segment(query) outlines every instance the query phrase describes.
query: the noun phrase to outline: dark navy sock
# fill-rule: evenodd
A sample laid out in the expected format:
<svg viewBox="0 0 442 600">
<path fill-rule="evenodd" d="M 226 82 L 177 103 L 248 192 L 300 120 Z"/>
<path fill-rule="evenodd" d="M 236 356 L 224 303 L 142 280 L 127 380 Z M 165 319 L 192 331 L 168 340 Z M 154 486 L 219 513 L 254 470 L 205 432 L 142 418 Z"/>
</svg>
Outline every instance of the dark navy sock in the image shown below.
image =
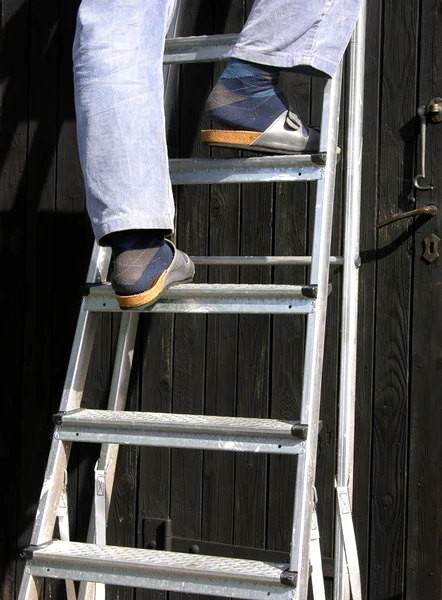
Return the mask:
<svg viewBox="0 0 442 600">
<path fill-rule="evenodd" d="M 170 246 L 165 242 L 164 237 L 161 233 L 155 230 L 129 230 L 114 233 L 110 235 L 110 244 L 112 248 L 114 259 L 114 268 L 112 278 L 112 285 L 117 295 L 131 295 L 141 293 L 150 288 L 152 284 L 171 264 L 173 257 L 173 252 Z"/>
<path fill-rule="evenodd" d="M 279 68 L 257 64 L 231 58 L 220 79 L 212 91 L 207 102 L 207 113 L 212 118 L 236 129 L 261 132 L 268 128 L 282 113 L 288 109 L 288 104 L 279 85 Z"/>
</svg>

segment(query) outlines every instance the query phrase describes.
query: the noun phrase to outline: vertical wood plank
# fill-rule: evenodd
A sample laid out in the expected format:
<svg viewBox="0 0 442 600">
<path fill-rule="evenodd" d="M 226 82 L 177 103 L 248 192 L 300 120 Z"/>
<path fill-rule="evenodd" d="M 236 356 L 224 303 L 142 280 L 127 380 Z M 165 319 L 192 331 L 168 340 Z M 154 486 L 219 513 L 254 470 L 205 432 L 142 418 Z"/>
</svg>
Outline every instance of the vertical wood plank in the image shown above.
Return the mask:
<svg viewBox="0 0 442 600">
<path fill-rule="evenodd" d="M 205 413 L 212 415 L 235 415 L 236 401 L 236 386 L 238 317 L 234 315 L 209 315 L 207 324 L 206 397 Z M 233 452 L 204 452 L 203 475 L 202 538 L 214 542 L 233 543 L 234 488 L 234 471 L 235 457 Z M 239 255 L 240 185 L 212 185 L 210 193 L 209 238 L 209 255 Z M 244 17 L 242 4 L 237 2 L 232 5 L 215 5 L 215 32 L 238 32 L 242 27 Z M 238 268 L 234 266 L 228 267 L 209 267 L 209 283 L 234 283 L 238 281 Z M 213 158 L 233 157 L 238 155 L 237 151 L 213 148 L 211 153 Z M 226 64 L 215 64 L 213 84 L 217 81 Z"/>
<path fill-rule="evenodd" d="M 440 540 L 442 528 L 442 513 L 440 509 L 442 490 L 441 463 L 442 449 L 440 430 L 441 423 L 442 371 L 442 324 L 439 317 L 442 307 L 442 267 L 440 258 L 431 264 L 422 259 L 426 237 L 433 233 L 442 239 L 442 221 L 440 214 L 416 228 L 415 241 L 411 360 L 410 438 L 408 464 L 408 500 L 406 570 L 406 597 L 421 600 L 440 597 L 442 554 Z M 418 105 L 426 105 L 433 97 L 442 95 L 441 84 L 442 57 L 440 51 L 440 33 L 442 26 L 441 3 L 434 0 L 424 0 L 421 7 Z M 442 178 L 440 170 L 440 158 L 442 154 L 442 141 L 440 125 L 428 124 L 426 152 L 427 160 L 427 182 L 438 187 L 432 192 L 417 192 L 417 207 L 431 202 L 440 205 Z"/>
<path fill-rule="evenodd" d="M 239 316 L 238 346 L 237 403 L 236 415 L 243 417 L 267 417 L 269 413 L 270 353 L 271 318 L 264 315 Z M 258 548 L 264 547 L 266 540 L 267 498 L 267 463 L 269 459 L 265 456 L 248 453 L 236 455 L 235 464 L 235 513 L 234 540 L 236 544 Z M 273 185 L 265 184 L 242 185 L 240 249 L 242 255 L 268 255 L 272 253 L 272 236 L 274 195 Z M 240 283 L 271 283 L 271 271 L 268 267 L 240 268 Z M 250 10 L 252 3 L 246 0 L 246 10 Z"/>
<path fill-rule="evenodd" d="M 205 401 L 206 315 L 176 315 L 175 323 L 172 408 L 174 413 L 203 414 Z M 176 449 L 172 451 L 171 474 L 171 499 L 170 514 L 176 536 L 195 538 L 201 538 L 201 515 L 203 458 L 201 451 Z M 209 155 L 208 149 L 201 148 L 199 140 L 200 129 L 207 128 L 208 119 L 202 112 L 211 86 L 212 68 L 210 64 L 184 65 L 181 72 L 180 137 L 180 157 Z M 208 245 L 208 217 L 209 213 L 208 196 L 209 186 L 182 186 L 176 194 L 177 217 L 176 236 L 178 247 L 191 255 L 207 255 Z M 213 7 L 198 0 L 191 0 L 188 5 L 184 35 L 198 35 L 211 33 L 213 26 Z M 195 282 L 207 282 L 207 269 L 201 265 L 196 271 Z M 170 594 L 175 600 L 187 598 L 182 594 Z"/>
<path fill-rule="evenodd" d="M 2 42 L 0 58 L 0 97 L 1 101 L 0 142 L 0 201 L 1 205 L 0 224 L 0 242 L 2 275 L 10 290 L 19 290 L 23 285 L 26 254 L 26 211 L 27 189 L 26 162 L 28 138 L 28 127 L 27 120 L 29 96 L 29 6 L 27 1 L 4 0 L 1 5 L 1 28 Z M 3 374 L 0 386 L 2 399 L 0 413 L 2 427 L 0 439 L 0 450 L 4 489 L 1 495 L 2 514 L 8 516 L 0 525 L 0 562 L 1 566 L 0 597 L 10 600 L 16 596 L 16 572 L 18 556 L 28 535 L 33 512 L 27 511 L 26 516 L 19 521 L 20 509 L 24 501 L 21 492 L 21 479 L 25 477 L 20 450 L 20 423 L 24 406 L 22 385 L 24 371 L 22 362 L 24 337 L 23 314 L 26 300 L 15 293 L 2 293 L 0 297 L 0 324 L 7 347 L 2 360 Z"/>
<path fill-rule="evenodd" d="M 404 591 L 405 513 L 407 437 L 408 432 L 409 332 L 412 239 L 407 232 L 408 222 L 401 221 L 380 230 L 378 236 L 378 251 L 376 317 L 376 349 L 374 379 L 374 416 L 373 433 L 371 554 L 369 598 L 401 598 Z M 379 200 L 379 217 L 384 218 L 404 209 L 407 200 L 402 190 L 409 187 L 412 174 L 412 140 L 404 138 L 404 126 L 415 114 L 417 18 L 418 4 L 413 0 L 405 5 L 384 4 L 384 15 L 381 114 L 381 138 Z"/>
<path fill-rule="evenodd" d="M 52 363 L 48 360 L 52 349 L 52 334 L 51 327 L 55 281 L 53 257 L 54 251 L 57 122 L 58 105 L 57 88 L 58 49 L 57 42 L 57 30 L 58 2 L 54 0 L 43 0 L 38 3 L 30 3 L 29 114 L 27 169 L 27 179 L 22 179 L 26 190 L 26 261 L 24 277 L 27 299 L 27 308 L 24 314 L 23 380 L 23 411 L 19 433 L 21 462 L 27 467 L 21 483 L 21 494 L 19 510 L 20 545 L 28 543 L 32 532 L 33 520 L 27 518 L 27 512 L 32 505 L 31 514 L 35 512 L 38 500 L 49 448 L 52 409 L 51 394 Z M 17 574 L 18 582 L 21 578 L 23 563 L 19 561 Z"/>
<path fill-rule="evenodd" d="M 174 315 L 146 315 L 141 321 L 141 338 L 140 342 L 141 360 L 141 398 L 140 410 L 148 412 L 171 412 L 172 396 L 172 373 L 173 329 Z M 145 539 L 143 529 L 143 521 L 147 518 L 159 518 L 164 520 L 169 517 L 170 505 L 170 450 L 165 448 L 146 448 L 140 448 L 138 506 L 137 547 L 148 547 L 152 540 Z M 137 590 L 136 595 L 137 600 L 147 600 L 165 598 L 167 593 L 158 591 L 144 590 Z"/>
<path fill-rule="evenodd" d="M 55 236 L 54 273 L 66 273 L 62 288 L 58 290 L 54 297 L 52 327 L 54 338 L 51 359 L 54 370 L 53 379 L 54 413 L 58 408 L 73 340 L 80 304 L 78 288 L 85 280 L 86 273 L 85 258 L 91 251 L 91 240 L 86 238 L 83 178 L 77 154 L 75 115 L 73 100 L 72 66 L 71 51 L 77 9 L 79 4 L 78 0 L 71 3 L 62 3 L 59 7 L 58 38 L 59 58 L 57 78 L 59 106 L 58 121 L 56 204 L 55 215 L 56 221 Z M 77 508 L 79 449 L 78 445 L 73 445 L 69 467 L 68 492 L 70 531 L 72 539 L 76 539 L 78 532 Z M 84 536 L 87 525 L 84 522 L 81 529 Z M 91 484 L 87 478 L 87 489 L 92 492 Z M 85 505 L 90 509 L 90 495 Z"/>
</svg>

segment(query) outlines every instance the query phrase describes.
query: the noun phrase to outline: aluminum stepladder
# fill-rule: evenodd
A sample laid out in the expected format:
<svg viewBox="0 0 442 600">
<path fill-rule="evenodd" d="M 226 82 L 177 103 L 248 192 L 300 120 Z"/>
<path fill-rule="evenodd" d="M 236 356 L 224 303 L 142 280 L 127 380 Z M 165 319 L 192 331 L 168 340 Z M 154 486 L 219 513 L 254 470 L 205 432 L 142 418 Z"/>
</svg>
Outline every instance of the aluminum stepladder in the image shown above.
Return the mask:
<svg viewBox="0 0 442 600">
<path fill-rule="evenodd" d="M 30 545 L 25 554 L 27 561 L 18 600 L 37 600 L 44 576 L 67 580 L 68 599 L 75 597 L 71 580 L 81 581 L 79 600 L 102 600 L 105 584 L 253 599 L 306 600 L 311 570 L 315 600 L 325 599 L 317 534 L 312 536 L 316 523 L 314 490 L 325 327 L 330 264 L 344 264 L 339 419 L 335 577 L 334 600 L 350 599 L 350 585 L 354 600 L 362 598 L 351 514 L 353 463 L 356 332 L 359 253 L 360 182 L 365 32 L 365 6 L 350 45 L 350 93 L 347 140 L 345 242 L 344 257 L 330 257 L 331 232 L 342 68 L 326 85 L 324 93 L 320 154 L 313 157 L 304 155 L 208 160 L 171 160 L 170 168 L 173 184 L 318 180 L 312 257 L 255 257 L 249 260 L 255 264 L 311 264 L 309 285 L 229 285 L 189 284 L 172 288 L 166 296 L 146 312 L 299 314 L 308 315 L 300 422 L 242 418 L 124 412 L 140 310 L 122 314 L 107 412 L 81 409 L 81 401 L 100 311 L 119 311 L 107 278 L 111 252 L 95 245 L 86 281 L 93 284 L 82 303 L 56 425 Z M 235 559 L 105 546 L 105 524 L 111 496 L 119 444 L 262 452 L 298 455 L 290 563 L 285 565 Z M 96 494 L 88 539 L 96 544 L 52 540 L 60 505 L 72 441 L 102 443 L 96 481 L 107 494 Z M 225 59 L 236 36 L 171 39 L 166 43 L 165 64 Z M 246 264 L 246 257 L 193 257 L 197 264 Z"/>
</svg>

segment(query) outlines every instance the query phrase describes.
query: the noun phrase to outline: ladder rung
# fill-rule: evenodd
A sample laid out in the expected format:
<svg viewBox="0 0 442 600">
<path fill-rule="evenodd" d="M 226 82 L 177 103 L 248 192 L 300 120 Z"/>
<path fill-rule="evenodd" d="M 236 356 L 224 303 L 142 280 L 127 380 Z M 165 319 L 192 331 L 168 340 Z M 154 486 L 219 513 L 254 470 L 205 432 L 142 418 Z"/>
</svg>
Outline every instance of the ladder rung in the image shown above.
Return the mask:
<svg viewBox="0 0 442 600">
<path fill-rule="evenodd" d="M 95 545 L 73 542 L 55 541 L 47 545 L 26 550 L 25 555 L 30 559 L 27 565 L 32 576 L 40 576 L 63 579 L 98 582 L 110 585 L 120 585 L 132 587 L 250 599 L 265 600 L 276 597 L 281 600 L 291 600 L 294 589 L 281 584 L 281 576 L 286 569 L 286 565 L 257 561 L 200 555 L 110 546 L 99 547 Z"/>
<path fill-rule="evenodd" d="M 66 441 L 75 441 L 99 443 L 110 443 L 164 447 L 189 448 L 243 452 L 252 452 L 290 454 L 303 454 L 305 445 L 306 427 L 293 422 L 269 419 L 245 418 L 182 414 L 136 412 L 125 412 L 85 409 L 66 413 L 59 413 L 53 417 L 57 427 L 55 434 L 56 438 Z"/>
<path fill-rule="evenodd" d="M 226 34 L 222 35 L 210 35 L 174 38 L 166 39 L 163 64 L 206 62 L 225 60 L 229 57 L 231 51 L 238 37 L 238 34 Z"/>
<path fill-rule="evenodd" d="M 172 287 L 158 302 L 148 308 L 132 309 L 140 312 L 165 313 L 238 313 L 271 314 L 307 314 L 315 311 L 316 286 L 264 285 L 228 284 L 184 284 Z M 112 288 L 110 284 L 85 286 L 85 309 L 94 312 L 121 312 Z"/>
<path fill-rule="evenodd" d="M 273 182 L 308 181 L 323 179 L 326 154 L 317 154 L 315 155 L 288 155 L 222 159 L 169 159 L 171 180 L 174 185 L 198 184 Z"/>
<path fill-rule="evenodd" d="M 191 256 L 192 261 L 196 264 L 219 265 L 263 266 L 268 265 L 295 265 L 306 266 L 311 265 L 312 260 L 311 256 Z M 330 256 L 330 265 L 344 265 L 344 257 L 338 256 Z"/>
</svg>

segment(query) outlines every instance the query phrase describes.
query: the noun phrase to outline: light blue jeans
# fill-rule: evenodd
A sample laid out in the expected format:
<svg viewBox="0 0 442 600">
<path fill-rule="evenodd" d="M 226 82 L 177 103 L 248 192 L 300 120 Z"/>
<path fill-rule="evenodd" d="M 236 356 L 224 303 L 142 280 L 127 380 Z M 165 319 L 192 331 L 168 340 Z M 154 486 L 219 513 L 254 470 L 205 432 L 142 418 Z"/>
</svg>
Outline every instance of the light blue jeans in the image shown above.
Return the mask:
<svg viewBox="0 0 442 600">
<path fill-rule="evenodd" d="M 177 0 L 82 0 L 77 17 L 77 27 L 73 50 L 75 98 L 79 152 L 85 181 L 87 205 L 95 236 L 98 240 L 109 233 L 127 229 L 161 229 L 173 232 L 174 205 L 169 175 L 163 104 L 163 79 L 162 60 L 165 38 Z M 348 43 L 357 18 L 361 0 L 256 0 L 231 56 L 252 62 L 286 68 L 304 65 L 333 75 Z"/>
</svg>

